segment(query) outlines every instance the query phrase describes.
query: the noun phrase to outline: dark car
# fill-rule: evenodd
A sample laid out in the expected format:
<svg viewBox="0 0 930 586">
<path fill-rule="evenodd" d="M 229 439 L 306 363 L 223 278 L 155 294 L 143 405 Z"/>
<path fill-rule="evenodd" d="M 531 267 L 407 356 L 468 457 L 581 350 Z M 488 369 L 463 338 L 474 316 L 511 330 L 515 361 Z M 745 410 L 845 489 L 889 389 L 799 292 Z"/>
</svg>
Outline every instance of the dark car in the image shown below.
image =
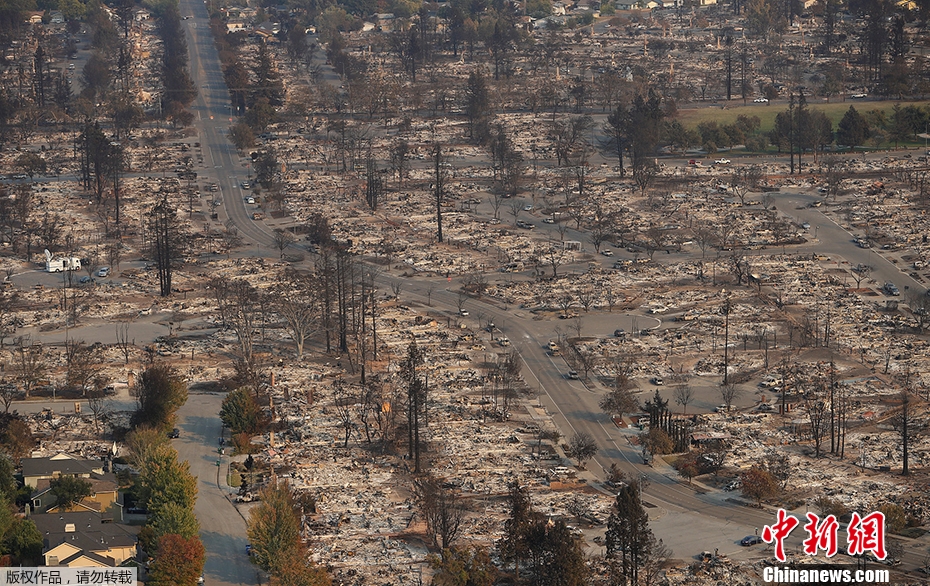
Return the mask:
<svg viewBox="0 0 930 586">
<path fill-rule="evenodd" d="M 740 546 L 747 546 L 745 547 L 752 546 L 757 544 L 764 543 L 761 537 L 756 535 L 752 535 L 744 537 L 740 542 Z"/>
<path fill-rule="evenodd" d="M 180 432 L 178 428 L 174 428 L 171 432 L 168 433 L 168 437 L 172 439 L 174 439 L 179 438 L 180 434 Z"/>
<path fill-rule="evenodd" d="M 252 550 L 252 548 L 251 544 L 246 544 L 246 554 L 251 556 Z"/>
</svg>

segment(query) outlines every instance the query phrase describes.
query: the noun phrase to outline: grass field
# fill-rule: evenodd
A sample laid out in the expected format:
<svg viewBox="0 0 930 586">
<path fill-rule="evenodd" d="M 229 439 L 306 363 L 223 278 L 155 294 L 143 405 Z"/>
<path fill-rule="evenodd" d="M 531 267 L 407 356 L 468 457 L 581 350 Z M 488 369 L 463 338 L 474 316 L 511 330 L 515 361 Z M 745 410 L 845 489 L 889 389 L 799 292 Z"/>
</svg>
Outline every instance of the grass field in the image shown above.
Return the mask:
<svg viewBox="0 0 930 586">
<path fill-rule="evenodd" d="M 733 100 L 725 109 L 711 107 L 692 109 L 679 109 L 677 117 L 686 128 L 696 128 L 699 123 L 707 121 L 715 121 L 720 125 L 734 123 L 739 115 L 758 116 L 760 120 L 760 131 L 767 132 L 773 128 L 776 115 L 786 110 L 788 105 L 782 104 L 757 104 L 750 102 L 744 107 L 741 101 Z M 855 106 L 857 111 L 863 114 L 870 110 L 883 110 L 889 117 L 893 107 L 898 102 L 902 107 L 907 105 L 928 106 L 930 101 L 911 101 L 901 102 L 885 101 L 879 102 L 852 100 L 841 102 L 809 104 L 810 109 L 823 111 L 832 122 L 834 129 L 850 106 Z"/>
</svg>

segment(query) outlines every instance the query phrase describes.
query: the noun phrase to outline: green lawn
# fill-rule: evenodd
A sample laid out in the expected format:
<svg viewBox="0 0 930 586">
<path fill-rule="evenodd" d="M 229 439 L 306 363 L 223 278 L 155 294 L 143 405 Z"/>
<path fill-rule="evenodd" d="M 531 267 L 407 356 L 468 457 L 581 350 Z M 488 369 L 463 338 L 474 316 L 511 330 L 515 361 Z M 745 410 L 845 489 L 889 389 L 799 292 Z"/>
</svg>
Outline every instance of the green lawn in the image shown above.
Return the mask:
<svg viewBox="0 0 930 586">
<path fill-rule="evenodd" d="M 758 116 L 760 120 L 760 131 L 767 132 L 773 128 L 776 115 L 786 110 L 788 105 L 780 104 L 755 104 L 750 101 L 745 107 L 740 100 L 732 100 L 726 109 L 712 107 L 678 110 L 677 118 L 687 128 L 696 128 L 699 123 L 707 121 L 716 121 L 719 125 L 730 124 L 734 123 L 739 115 Z M 855 107 L 861 113 L 871 110 L 883 110 L 889 117 L 893 107 L 897 102 L 902 106 L 911 105 L 926 106 L 930 105 L 930 101 L 907 101 L 903 102 L 885 101 L 880 102 L 864 101 L 847 99 L 845 103 L 841 101 L 837 102 L 809 104 L 810 109 L 823 111 L 830 119 L 835 129 L 838 123 L 851 105 Z"/>
</svg>

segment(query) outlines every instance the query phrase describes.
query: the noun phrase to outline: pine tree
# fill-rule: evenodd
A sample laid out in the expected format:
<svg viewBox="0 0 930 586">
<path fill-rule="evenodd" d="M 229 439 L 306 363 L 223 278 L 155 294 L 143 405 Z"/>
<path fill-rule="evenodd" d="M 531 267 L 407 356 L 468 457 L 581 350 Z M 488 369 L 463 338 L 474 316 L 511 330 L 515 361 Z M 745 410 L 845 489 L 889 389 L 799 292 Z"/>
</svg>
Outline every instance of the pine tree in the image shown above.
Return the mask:
<svg viewBox="0 0 930 586">
<path fill-rule="evenodd" d="M 614 510 L 609 517 L 606 536 L 607 557 L 610 563 L 614 584 L 638 584 L 639 573 L 650 557 L 655 540 L 648 526 L 648 517 L 641 503 L 640 482 L 633 482 L 621 488 L 617 495 L 614 505 Z"/>
</svg>

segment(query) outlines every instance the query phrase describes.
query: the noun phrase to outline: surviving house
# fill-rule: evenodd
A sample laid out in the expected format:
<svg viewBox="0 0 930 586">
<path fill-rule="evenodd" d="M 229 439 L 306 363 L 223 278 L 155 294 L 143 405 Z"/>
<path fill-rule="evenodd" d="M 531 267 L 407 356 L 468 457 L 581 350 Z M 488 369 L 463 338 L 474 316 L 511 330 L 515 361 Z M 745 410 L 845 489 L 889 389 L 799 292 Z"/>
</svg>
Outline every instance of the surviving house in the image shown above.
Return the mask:
<svg viewBox="0 0 930 586">
<path fill-rule="evenodd" d="M 115 567 L 135 557 L 137 549 L 137 538 L 128 526 L 108 522 L 97 513 L 88 511 L 34 515 L 32 519 L 43 538 L 43 555 L 46 566 L 89 567 Z"/>
<path fill-rule="evenodd" d="M 51 481 L 64 476 L 72 476 L 86 479 L 91 484 L 91 495 L 78 502 L 70 509 L 92 511 L 104 514 L 108 518 L 122 520 L 122 507 L 119 501 L 118 484 L 114 474 L 104 471 L 102 461 L 87 460 L 65 453 L 60 453 L 48 458 L 27 458 L 22 460 L 24 484 L 33 488 L 31 499 L 32 511 L 39 513 L 56 511 L 56 497 L 51 491 Z"/>
</svg>

